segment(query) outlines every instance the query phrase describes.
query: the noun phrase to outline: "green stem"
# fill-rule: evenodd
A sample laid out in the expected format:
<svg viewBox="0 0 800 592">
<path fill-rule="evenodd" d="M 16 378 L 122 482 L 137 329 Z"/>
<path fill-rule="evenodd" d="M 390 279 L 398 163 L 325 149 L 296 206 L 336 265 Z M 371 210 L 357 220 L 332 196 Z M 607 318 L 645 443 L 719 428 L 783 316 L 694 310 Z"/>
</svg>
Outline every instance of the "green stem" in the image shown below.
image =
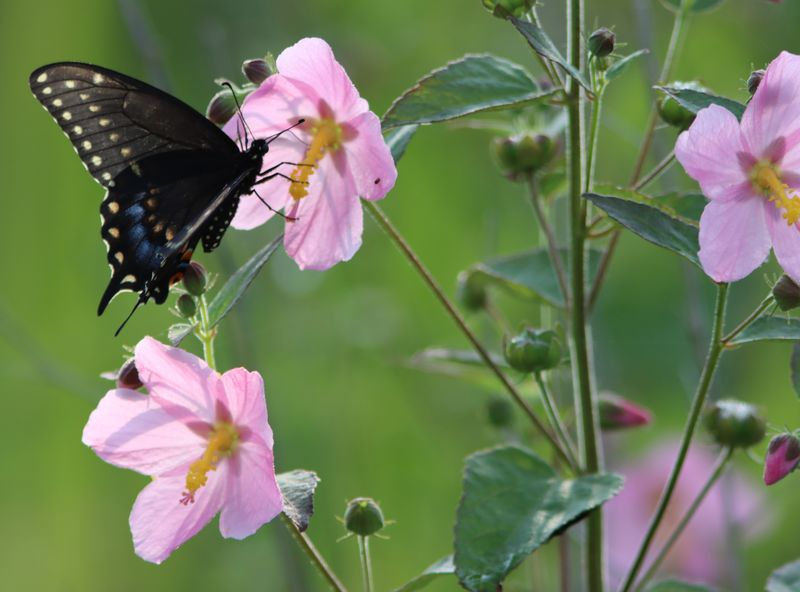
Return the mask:
<svg viewBox="0 0 800 592">
<path fill-rule="evenodd" d="M 740 323 L 729 333 L 721 338 L 722 345 L 726 345 L 757 319 L 767 308 L 773 304 L 774 300 L 774 296 L 770 293 L 751 314 Z"/>
<path fill-rule="evenodd" d="M 388 235 L 417 272 L 463 334 L 469 341 L 484 363 L 494 374 L 517 405 L 545 438 L 559 456 L 574 472 L 578 468 L 572 465 L 566 452 L 542 422 L 502 370 L 492 359 L 487 350 L 481 343 L 452 303 L 445 294 L 432 275 L 400 233 L 378 205 L 368 200 L 361 200 L 364 206 Z"/>
<path fill-rule="evenodd" d="M 723 473 L 734 452 L 734 448 L 728 448 L 722 451 L 709 478 L 669 537 L 648 569 L 637 584 L 637 589 L 641 589 L 653 576 L 678 538 L 679 538 L 710 490 Z"/>
<path fill-rule="evenodd" d="M 675 162 L 675 153 L 673 148 L 666 157 L 655 166 L 652 170 L 633 186 L 633 191 L 639 191 L 655 180 L 669 168 Z"/>
<path fill-rule="evenodd" d="M 570 297 L 570 293 L 567 282 L 565 269 L 556 240 L 554 233 L 549 223 L 541 203 L 536 180 L 533 174 L 528 174 L 527 181 L 530 201 L 542 233 L 546 240 L 546 245 L 564 300 L 566 306 L 569 307 Z"/>
<path fill-rule="evenodd" d="M 374 587 L 373 583 L 371 559 L 370 557 L 368 537 L 362 536 L 357 536 L 361 563 L 363 587 L 364 592 L 372 592 Z"/>
<path fill-rule="evenodd" d="M 534 378 L 539 388 L 543 404 L 552 427 L 559 438 L 563 447 L 571 459 L 574 466 L 578 466 L 573 444 L 568 431 L 559 413 L 555 402 L 551 396 L 544 380 L 540 372 L 534 372 Z"/>
<path fill-rule="evenodd" d="M 347 592 L 344 586 L 326 562 L 307 535 L 299 530 L 297 527 L 285 514 L 281 513 L 281 518 L 289 531 L 310 560 L 312 564 L 323 577 L 326 581 L 331 589 L 337 592 Z"/>
<path fill-rule="evenodd" d="M 628 592 L 631 588 L 645 559 L 656 532 L 663 518 L 681 472 L 694 432 L 698 420 L 702 410 L 720 358 L 724 350 L 722 336 L 729 284 L 723 283 L 718 285 L 712 332 L 709 348 L 698 386 L 694 397 L 681 440 L 679 452 L 645 536 L 636 556 L 634 562 L 624 580 L 621 591 Z"/>
<path fill-rule="evenodd" d="M 598 143 L 599 133 L 599 125 L 601 118 L 603 96 L 606 87 L 605 74 L 600 71 L 593 79 L 598 78 L 597 83 L 593 85 L 594 89 L 595 98 L 592 104 L 592 108 L 589 138 L 587 146 L 587 159 L 585 179 L 585 191 L 588 192 L 592 190 L 596 165 L 596 151 Z"/>
<path fill-rule="evenodd" d="M 217 332 L 215 327 L 211 327 L 209 318 L 207 301 L 205 295 L 201 295 L 198 299 L 198 306 L 199 326 L 194 332 L 203 345 L 203 349 L 204 357 L 209 367 L 216 370 L 214 342 Z"/>
</svg>

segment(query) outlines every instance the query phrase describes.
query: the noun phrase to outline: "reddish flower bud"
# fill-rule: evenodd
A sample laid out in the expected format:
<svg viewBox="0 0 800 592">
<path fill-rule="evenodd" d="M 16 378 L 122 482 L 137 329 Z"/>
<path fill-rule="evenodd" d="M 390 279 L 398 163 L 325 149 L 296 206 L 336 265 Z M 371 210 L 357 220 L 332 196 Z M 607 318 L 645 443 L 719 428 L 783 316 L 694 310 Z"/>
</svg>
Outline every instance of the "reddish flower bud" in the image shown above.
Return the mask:
<svg viewBox="0 0 800 592">
<path fill-rule="evenodd" d="M 137 390 L 143 386 L 138 374 L 134 359 L 130 357 L 122 366 L 117 373 L 116 380 L 116 384 L 118 388 L 124 388 L 133 390 Z"/>
<path fill-rule="evenodd" d="M 254 84 L 259 85 L 271 75 L 272 73 L 268 64 L 265 59 L 250 59 L 244 61 L 242 65 L 242 72 L 249 81 Z"/>
<path fill-rule="evenodd" d="M 194 296 L 200 296 L 204 293 L 208 283 L 207 273 L 202 265 L 198 262 L 192 261 L 186 269 L 183 278 L 183 284 L 187 292 Z"/>
<path fill-rule="evenodd" d="M 800 441 L 794 434 L 788 433 L 784 433 L 773 437 L 769 444 L 766 455 L 764 467 L 764 481 L 766 485 L 771 485 L 779 481 L 796 469 L 800 461 Z"/>
<path fill-rule="evenodd" d="M 598 406 L 600 426 L 602 430 L 613 430 L 624 429 L 651 424 L 651 414 L 648 410 L 614 394 L 605 392 L 599 394 Z"/>
</svg>

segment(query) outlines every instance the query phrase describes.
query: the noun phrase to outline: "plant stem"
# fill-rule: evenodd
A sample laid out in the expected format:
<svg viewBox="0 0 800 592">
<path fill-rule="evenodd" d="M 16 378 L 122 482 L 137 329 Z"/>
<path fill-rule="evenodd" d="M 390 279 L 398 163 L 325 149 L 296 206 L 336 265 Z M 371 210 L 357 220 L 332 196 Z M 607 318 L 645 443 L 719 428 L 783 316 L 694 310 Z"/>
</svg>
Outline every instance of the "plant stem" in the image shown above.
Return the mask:
<svg viewBox="0 0 800 592">
<path fill-rule="evenodd" d="M 565 305 L 568 309 L 570 300 L 570 292 L 567 283 L 565 269 L 553 231 L 548 221 L 542 206 L 538 190 L 536 178 L 533 174 L 528 174 L 527 181 L 530 201 L 541 230 L 546 240 L 546 245 L 555 274 L 564 299 Z"/>
<path fill-rule="evenodd" d="M 675 162 L 675 153 L 673 148 L 666 157 L 655 166 L 652 170 L 633 186 L 633 191 L 639 191 L 655 180 L 669 168 Z"/>
<path fill-rule="evenodd" d="M 216 371 L 214 342 L 217 332 L 216 328 L 210 327 L 207 301 L 205 295 L 201 295 L 198 300 L 199 327 L 195 330 L 195 334 L 201 342 L 203 346 L 204 357 L 209 367 Z"/>
<path fill-rule="evenodd" d="M 364 592 L 372 592 L 374 587 L 373 583 L 371 559 L 370 557 L 368 537 L 362 536 L 357 536 L 361 563 L 363 587 Z"/>
<path fill-rule="evenodd" d="M 679 477 L 691 442 L 698 419 L 702 410 L 720 358 L 724 350 L 722 336 L 729 284 L 723 283 L 718 285 L 712 332 L 707 356 L 685 426 L 680 445 L 679 452 L 643 541 L 638 551 L 634 562 L 624 580 L 621 591 L 628 592 L 631 588 L 645 559 L 658 527 L 661 523 Z"/>
<path fill-rule="evenodd" d="M 720 477 L 727 466 L 734 452 L 734 448 L 726 448 L 720 454 L 709 478 L 687 510 L 684 516 L 679 522 L 646 572 L 642 577 L 637 584 L 637 589 L 641 589 L 653 576 L 674 544 L 681 535 L 710 490 Z"/>
<path fill-rule="evenodd" d="M 589 140 L 587 144 L 587 158 L 585 180 L 585 191 L 588 192 L 592 190 L 596 165 L 596 151 L 598 143 L 599 133 L 599 125 L 601 118 L 603 96 L 606 86 L 605 74 L 602 72 L 597 72 L 593 79 L 593 85 L 595 97 L 592 106 Z"/>
<path fill-rule="evenodd" d="M 729 333 L 721 338 L 722 345 L 726 345 L 757 319 L 774 301 L 774 296 L 770 293 L 759 305 L 755 310 Z"/>
<path fill-rule="evenodd" d="M 565 426 L 559 413 L 556 405 L 549 392 L 540 372 L 535 372 L 534 377 L 539 388 L 543 404 L 552 427 L 559 438 L 563 447 L 573 462 L 574 466 L 578 466 L 573 444 L 568 431 Z"/>
<path fill-rule="evenodd" d="M 403 237 L 378 205 L 368 200 L 361 200 L 364 206 L 388 235 L 417 272 L 463 334 L 467 338 L 486 366 L 492 371 L 515 402 L 553 448 L 558 455 L 574 472 L 578 468 L 572 465 L 566 452 L 542 422 L 499 366 L 495 364 L 485 347 L 481 343 L 452 303 L 445 294 L 435 279 Z"/>
<path fill-rule="evenodd" d="M 285 514 L 281 513 L 281 518 L 295 540 L 311 561 L 314 566 L 327 582 L 330 588 L 338 592 L 347 592 L 344 586 L 328 565 L 322 556 L 313 544 L 310 538 L 304 533 L 300 531 L 297 527 Z"/>
</svg>

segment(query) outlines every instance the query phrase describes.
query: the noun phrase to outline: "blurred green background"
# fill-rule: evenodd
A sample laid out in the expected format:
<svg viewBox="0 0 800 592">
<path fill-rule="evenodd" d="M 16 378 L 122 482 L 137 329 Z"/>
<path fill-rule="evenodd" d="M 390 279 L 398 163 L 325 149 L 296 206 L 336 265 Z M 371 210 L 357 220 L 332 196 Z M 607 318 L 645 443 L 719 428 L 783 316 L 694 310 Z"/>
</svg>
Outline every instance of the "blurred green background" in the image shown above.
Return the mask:
<svg viewBox="0 0 800 592">
<path fill-rule="evenodd" d="M 148 306 L 138 312 L 119 339 L 111 336 L 133 302 L 131 295 L 119 297 L 101 319 L 94 312 L 109 275 L 96 216 L 102 192 L 85 172 L 58 129 L 28 91 L 29 71 L 51 61 L 78 60 L 104 65 L 163 86 L 202 111 L 219 75 L 238 79 L 241 60 L 284 48 L 305 35 L 326 38 L 376 113 L 426 72 L 468 52 L 492 52 L 539 70 L 521 39 L 505 24 L 484 12 L 478 0 L 321 1 L 271 2 L 43 0 L 0 4 L 0 65 L 5 85 L 0 97 L 3 119 L 0 160 L 3 200 L 0 246 L 4 288 L 0 297 L 0 382 L 3 392 L 0 575 L 4 590 L 313 590 L 324 589 L 277 521 L 243 542 L 223 541 L 212 524 L 160 566 L 148 565 L 133 554 L 126 518 L 145 477 L 107 466 L 79 442 L 86 417 L 110 384 L 97 376 L 120 365 L 123 349 L 147 333 L 166 341 L 165 329 L 174 319 L 165 307 Z M 490 391 L 408 368 L 404 363 L 412 353 L 430 345 L 465 347 L 465 343 L 413 271 L 369 218 L 361 250 L 354 259 L 325 273 L 301 272 L 284 255 L 274 258 L 224 327 L 219 342 L 221 368 L 244 365 L 265 375 L 278 470 L 313 468 L 321 477 L 310 535 L 346 582 L 357 590 L 360 586 L 356 541 L 338 542 L 345 499 L 363 495 L 375 497 L 395 524 L 373 546 L 377 588 L 384 591 L 399 585 L 451 550 L 451 532 L 464 455 L 500 441 L 484 417 Z M 698 370 L 690 332 L 692 309 L 706 322 L 713 294 L 708 281 L 667 253 L 626 234 L 595 317 L 594 332 L 600 387 L 616 391 L 655 410 L 655 426 L 614 437 L 611 448 L 620 459 L 680 429 Z M 452 295 L 458 270 L 489 256 L 527 248 L 536 240 L 535 226 L 520 187 L 504 180 L 489 159 L 486 132 L 442 127 L 422 128 L 402 161 L 397 186 L 385 201 L 385 209 Z M 747 75 L 783 50 L 800 51 L 797 30 L 800 7 L 791 1 L 778 6 L 759 0 L 727 0 L 719 10 L 693 19 L 675 77 L 698 78 L 718 92 L 745 101 Z M 714 393 L 759 403 L 774 426 L 800 426 L 800 405 L 791 388 L 788 370 L 789 347 L 769 344 L 732 352 L 724 361 Z M 608 90 L 598 164 L 599 180 L 626 182 L 647 115 L 646 61 L 641 61 Z M 758 590 L 772 569 L 798 557 L 796 477 L 763 492 L 777 527 L 744 554 L 740 590 Z M 614 26 L 625 53 L 649 46 L 653 60 L 662 58 L 672 18 L 656 0 L 589 1 L 587 26 Z M 225 277 L 280 230 L 278 222 L 248 233 L 230 231 L 220 250 L 199 260 Z M 731 319 L 739 318 L 761 300 L 770 268 L 763 268 L 733 289 Z M 562 3 L 550 1 L 540 13 L 558 43 L 563 41 Z M 514 319 L 536 320 L 538 305 L 500 299 Z M 737 465 L 759 488 L 760 465 L 741 457 Z M 496 347 L 498 337 L 480 316 L 470 321 Z M 548 549 L 532 569 L 554 570 Z M 684 175 L 674 173 L 665 182 L 691 188 Z M 675 139 L 672 130 L 659 131 L 662 149 Z M 430 589 L 455 590 L 451 579 Z"/>
</svg>

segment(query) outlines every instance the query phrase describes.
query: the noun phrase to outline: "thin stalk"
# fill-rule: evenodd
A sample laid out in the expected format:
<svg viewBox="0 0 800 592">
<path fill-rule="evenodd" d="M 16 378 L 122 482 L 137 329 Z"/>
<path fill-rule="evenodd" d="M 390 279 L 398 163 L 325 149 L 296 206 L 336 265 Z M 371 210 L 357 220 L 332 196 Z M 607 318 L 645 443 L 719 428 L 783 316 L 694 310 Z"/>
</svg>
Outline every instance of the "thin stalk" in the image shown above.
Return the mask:
<svg viewBox="0 0 800 592">
<path fill-rule="evenodd" d="M 594 84 L 593 83 L 595 98 L 592 103 L 592 107 L 589 137 L 587 148 L 585 183 L 585 191 L 588 192 L 592 190 L 596 165 L 596 151 L 598 143 L 599 133 L 599 125 L 601 118 L 603 96 L 606 86 L 605 74 L 602 72 L 598 72 L 592 77 L 598 81 Z"/>
<path fill-rule="evenodd" d="M 587 304 L 587 308 L 590 313 L 593 310 L 609 268 L 612 259 L 621 234 L 621 229 L 617 228 L 612 234 L 601 258 L 596 276 L 591 288 Z"/>
<path fill-rule="evenodd" d="M 445 294 L 432 275 L 396 228 L 378 205 L 368 200 L 362 200 L 364 206 L 388 235 L 417 272 L 463 334 L 467 338 L 486 366 L 492 371 L 515 402 L 553 448 L 558 455 L 574 472 L 578 468 L 572 465 L 566 452 L 538 417 L 516 388 L 498 365 L 494 363 L 485 347 L 481 343 L 458 311 Z"/>
<path fill-rule="evenodd" d="M 205 295 L 201 295 L 198 300 L 198 305 L 199 327 L 195 330 L 195 334 L 202 343 L 203 349 L 204 357 L 209 367 L 216 371 L 214 342 L 217 332 L 216 328 L 210 326 L 207 301 Z"/>
<path fill-rule="evenodd" d="M 569 306 L 570 298 L 570 293 L 567 282 L 565 269 L 554 233 L 551 227 L 543 209 L 538 191 L 537 182 L 533 174 L 529 174 L 527 178 L 527 182 L 530 201 L 540 228 L 546 240 L 546 244 L 552 265 L 567 307 Z"/>
<path fill-rule="evenodd" d="M 677 458 L 668 479 L 663 492 L 632 566 L 624 579 L 621 591 L 628 592 L 632 586 L 646 557 L 648 551 L 674 492 L 675 487 L 679 477 L 694 433 L 695 428 L 706 399 L 720 358 L 724 350 L 722 339 L 729 284 L 723 283 L 718 285 L 717 296 L 713 321 L 712 333 L 706 359 L 683 433 Z"/>
<path fill-rule="evenodd" d="M 689 523 L 711 489 L 723 473 L 735 450 L 729 447 L 722 451 L 709 478 L 700 491 L 659 552 L 647 571 L 642 577 L 637 584 L 637 589 L 640 589 L 652 578 L 674 544 L 681 535 L 688 524 Z"/>
<path fill-rule="evenodd" d="M 365 592 L 370 592 L 374 589 L 372 573 L 371 557 L 370 557 L 368 537 L 362 536 L 357 536 L 361 563 L 363 588 Z"/>
<path fill-rule="evenodd" d="M 299 530 L 297 527 L 285 514 L 281 513 L 281 518 L 289 531 L 298 544 L 308 557 L 313 565 L 326 581 L 331 589 L 337 592 L 347 592 L 347 590 L 326 562 L 307 535 Z"/>
<path fill-rule="evenodd" d="M 642 189 L 655 180 L 669 168 L 675 162 L 675 154 L 674 149 L 669 152 L 670 153 L 656 165 L 640 180 L 633 186 L 633 190 L 638 191 Z"/>
<path fill-rule="evenodd" d="M 551 396 L 540 372 L 535 372 L 534 377 L 539 389 L 545 409 L 552 427 L 559 438 L 562 445 L 570 457 L 574 465 L 578 466 L 573 444 L 568 431 L 559 413 L 555 402 Z"/>
<path fill-rule="evenodd" d="M 774 300 L 774 296 L 770 293 L 751 314 L 740 323 L 729 333 L 721 338 L 722 345 L 726 345 L 757 319 L 767 308 L 773 304 Z"/>
</svg>

